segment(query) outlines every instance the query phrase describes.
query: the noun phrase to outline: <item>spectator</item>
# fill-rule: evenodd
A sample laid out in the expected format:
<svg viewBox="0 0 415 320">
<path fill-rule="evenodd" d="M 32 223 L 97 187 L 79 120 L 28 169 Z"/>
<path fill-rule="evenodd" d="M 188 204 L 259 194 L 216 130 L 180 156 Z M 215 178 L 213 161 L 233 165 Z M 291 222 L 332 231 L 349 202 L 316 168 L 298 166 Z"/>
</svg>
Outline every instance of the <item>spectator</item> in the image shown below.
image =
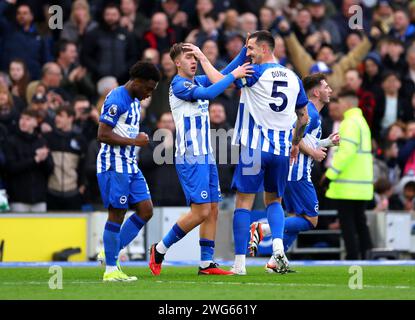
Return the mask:
<svg viewBox="0 0 415 320">
<path fill-rule="evenodd" d="M 208 59 L 213 66 L 218 70 L 221 70 L 225 68 L 227 64 L 219 56 L 219 50 L 218 46 L 216 42 L 212 40 L 206 40 L 201 47 L 201 49 L 204 54 Z M 204 74 L 203 68 L 202 68 L 200 64 L 198 64 L 198 74 Z"/>
<path fill-rule="evenodd" d="M 378 53 L 373 51 L 366 56 L 364 60 L 364 70 L 362 87 L 366 90 L 371 91 L 372 93 L 376 92 L 380 92 L 382 90 L 381 85 L 381 79 L 380 70 L 382 67 L 381 57 Z"/>
<path fill-rule="evenodd" d="M 219 32 L 216 26 L 217 22 L 217 17 L 210 13 L 203 17 L 200 17 L 201 28 L 195 29 L 189 33 L 185 40 L 187 42 L 193 43 L 200 48 L 206 40 L 210 40 L 218 42 L 220 37 Z"/>
<path fill-rule="evenodd" d="M 165 112 L 160 117 L 157 123 L 157 134 L 165 138 L 161 140 L 157 140 L 145 148 L 141 148 L 139 152 L 139 165 L 148 183 L 151 193 L 153 202 L 155 206 L 186 206 L 185 198 L 181 187 L 178 178 L 173 160 L 175 152 L 175 125 L 171 112 Z M 161 157 L 165 158 L 165 162 L 161 165 Z"/>
<path fill-rule="evenodd" d="M 158 50 L 153 48 L 148 48 L 144 50 L 142 60 L 147 61 L 154 64 L 155 65 L 159 66 L 160 64 L 160 54 Z"/>
<path fill-rule="evenodd" d="M 187 34 L 188 24 L 188 16 L 186 12 L 179 10 L 180 7 L 179 0 L 163 0 L 161 4 L 162 9 L 164 13 L 168 16 L 169 24 L 174 30 L 176 34 L 176 38 L 178 42 L 185 38 L 185 34 Z"/>
<path fill-rule="evenodd" d="M 415 26 L 411 24 L 409 18 L 408 14 L 405 10 L 401 9 L 397 9 L 394 13 L 394 18 L 393 27 L 389 33 L 392 37 L 402 42 L 407 46 L 414 40 L 415 36 Z"/>
<path fill-rule="evenodd" d="M 62 79 L 60 85 L 60 87 L 66 91 L 71 97 L 75 96 L 79 94 L 83 94 L 91 97 L 95 95 L 95 87 L 89 74 L 86 68 L 78 64 L 78 52 L 76 43 L 63 41 L 64 42 L 59 43 L 58 52 L 56 63 L 60 66 L 62 74 Z"/>
<path fill-rule="evenodd" d="M 144 46 L 156 49 L 160 52 L 167 51 L 173 44 L 177 42 L 175 33 L 173 29 L 169 27 L 167 15 L 163 12 L 159 12 L 152 15 L 151 21 L 150 30 L 145 33 L 143 37 L 144 42 Z"/>
<path fill-rule="evenodd" d="M 48 41 L 38 33 L 36 26 L 34 24 L 34 18 L 32 10 L 27 4 L 19 4 L 16 11 L 16 24 L 5 17 L 5 12 L 10 9 L 16 4 L 16 0 L 0 1 L 0 38 L 2 38 L 0 50 L 0 69 L 6 71 L 12 59 L 19 58 L 25 61 L 32 79 L 39 79 L 41 70 L 43 64 L 52 59 Z"/>
<path fill-rule="evenodd" d="M 0 124 L 4 125 L 7 130 L 9 134 L 16 132 L 18 125 L 19 113 L 21 112 L 15 108 L 12 95 L 7 86 L 0 86 Z"/>
<path fill-rule="evenodd" d="M 226 120 L 225 106 L 217 102 L 212 102 L 209 107 L 209 112 L 211 132 L 212 146 L 214 150 L 214 154 L 216 161 L 218 170 L 219 180 L 222 195 L 226 197 L 232 195 L 232 191 L 231 187 L 234 169 L 235 165 L 232 162 L 232 146 L 230 137 L 232 136 L 233 130 L 232 128 Z M 234 154 L 238 153 L 234 150 Z M 218 140 L 215 138 L 219 137 Z"/>
<path fill-rule="evenodd" d="M 370 128 L 374 127 L 373 126 L 373 116 L 375 111 L 376 105 L 375 97 L 373 93 L 369 91 L 363 90 L 362 85 L 363 80 L 359 73 L 356 69 L 349 69 L 345 74 L 346 88 L 355 92 L 359 99 L 359 108 L 361 108 L 364 116 Z"/>
<path fill-rule="evenodd" d="M 401 175 L 401 171 L 398 164 L 398 147 L 397 142 L 391 141 L 385 141 L 381 147 L 380 152 L 376 156 L 374 160 L 374 181 L 378 181 L 380 179 L 385 179 L 390 182 L 392 186 L 398 183 Z"/>
<path fill-rule="evenodd" d="M 393 193 L 394 191 L 393 185 L 385 178 L 380 178 L 375 182 L 374 187 L 374 203 L 373 208 L 369 208 L 376 212 L 385 212 L 389 210 L 403 210 L 403 204 L 399 196 Z"/>
<path fill-rule="evenodd" d="M 326 35 L 324 37 L 327 43 L 328 42 L 337 50 L 341 49 L 342 43 L 341 37 L 338 29 L 335 22 L 328 17 L 326 7 L 324 0 L 308 0 L 308 8 L 312 18 L 312 28 Z"/>
<path fill-rule="evenodd" d="M 402 42 L 400 40 L 392 38 L 388 40 L 388 50 L 386 54 L 383 59 L 382 63 L 385 69 L 393 70 L 395 72 L 400 76 L 405 74 L 407 69 L 407 65 L 405 59 L 405 54 L 404 56 L 405 49 Z"/>
<path fill-rule="evenodd" d="M 351 51 L 359 45 L 363 40 L 362 34 L 358 31 L 352 31 L 347 35 L 346 40 L 346 52 L 350 52 Z"/>
<path fill-rule="evenodd" d="M 30 76 L 27 69 L 26 65 L 24 61 L 20 59 L 14 59 L 10 62 L 9 71 L 9 76 L 12 83 L 11 88 L 12 95 L 21 99 L 22 103 L 26 104 L 26 90 L 30 80 Z"/>
<path fill-rule="evenodd" d="M 382 78 L 382 86 L 383 92 L 376 97 L 376 107 L 373 118 L 374 124 L 373 131 L 376 139 L 379 139 L 388 127 L 397 120 L 401 120 L 405 122 L 411 119 L 411 109 L 406 100 L 399 95 L 399 91 L 401 87 L 401 82 L 398 75 L 392 71 L 387 71 Z"/>
<path fill-rule="evenodd" d="M 87 0 L 75 0 L 72 4 L 71 12 L 69 20 L 63 25 L 63 29 L 60 36 L 61 40 L 65 40 L 67 41 L 76 43 L 80 52 L 82 49 L 82 45 L 83 39 L 86 33 L 90 32 L 94 29 L 98 27 L 98 23 L 92 19 L 90 13 L 90 8 Z"/>
<path fill-rule="evenodd" d="M 407 97 L 412 100 L 412 95 L 415 91 L 415 46 L 413 45 L 409 47 L 406 53 L 406 59 L 407 65 L 408 67 L 406 71 L 403 75 L 402 82 L 402 96 Z"/>
<path fill-rule="evenodd" d="M 341 9 L 332 19 L 336 24 L 340 35 L 341 43 L 344 44 L 347 36 L 352 30 L 349 25 L 350 18 L 355 14 L 355 10 L 350 10 L 351 5 L 352 6 L 361 4 L 359 0 L 341 0 Z M 362 24 L 364 25 L 358 27 L 365 29 L 366 33 L 370 31 L 370 24 L 368 20 L 366 15 L 363 14 L 362 19 Z"/>
<path fill-rule="evenodd" d="M 173 77 L 176 73 L 176 67 L 174 63 L 170 57 L 169 52 L 162 53 L 161 63 L 162 77 L 158 84 L 157 88 L 154 90 L 150 104 L 148 108 L 148 118 L 154 117 L 158 119 L 165 113 L 170 111 L 169 98 L 169 94 L 170 84 Z"/>
<path fill-rule="evenodd" d="M 329 186 L 325 196 L 336 201 L 336 205 L 338 209 L 338 214 L 346 249 L 346 259 L 350 260 L 365 259 L 367 251 L 372 248 L 372 244 L 369 231 L 366 222 L 365 210 L 367 202 L 373 200 L 373 160 L 371 151 L 371 137 L 370 130 L 366 122 L 360 109 L 356 107 L 358 103 L 358 99 L 353 91 L 344 91 L 339 94 L 339 100 L 344 119 L 340 125 L 339 132 L 341 138 L 341 142 L 337 151 L 334 155 L 331 167 L 326 171 L 326 180 Z"/>
<path fill-rule="evenodd" d="M 373 14 L 372 21 L 372 23 L 373 27 L 377 28 L 381 34 L 386 35 L 390 32 L 394 22 L 394 12 L 391 6 L 390 1 L 391 0 L 379 0 Z"/>
<path fill-rule="evenodd" d="M 96 104 L 99 113 L 101 112 L 101 108 L 103 104 L 106 97 L 111 90 L 119 86 L 119 85 L 116 78 L 111 76 L 107 76 L 100 79 L 97 84 L 97 89 L 99 97 Z"/>
<path fill-rule="evenodd" d="M 78 134 L 83 136 L 89 145 L 89 141 L 96 139 L 97 135 L 99 119 L 99 115 L 98 111 L 95 107 L 91 105 L 87 97 L 83 96 L 76 96 L 72 104 L 75 112 L 75 119 L 73 125 L 73 131 Z"/>
<path fill-rule="evenodd" d="M 32 101 L 32 98 L 36 89 L 40 83 L 45 86 L 46 90 L 46 94 L 51 103 L 53 102 L 55 104 L 57 103 L 61 104 L 69 99 L 69 94 L 62 88 L 60 86 L 62 79 L 62 72 L 60 67 L 57 63 L 49 62 L 42 66 L 42 72 L 41 79 L 30 82 L 27 88 L 26 95 L 27 101 Z M 57 101 L 52 101 L 53 98 Z"/>
<path fill-rule="evenodd" d="M 407 124 L 406 138 L 406 142 L 399 148 L 398 161 L 401 169 L 404 176 L 410 174 L 415 176 L 415 121 L 412 121 Z"/>
<path fill-rule="evenodd" d="M 236 9 L 230 9 L 225 12 L 225 17 L 224 21 L 222 25 L 222 31 L 225 37 L 235 33 L 240 32 L 240 28 L 239 15 Z"/>
<path fill-rule="evenodd" d="M 234 34 L 229 34 L 225 42 L 227 44 L 225 45 L 226 53 L 224 59 L 225 61 L 229 62 L 231 61 L 238 55 L 245 43 L 245 38 L 239 33 L 232 33 Z"/>
<path fill-rule="evenodd" d="M 104 210 L 104 208 L 98 184 L 96 172 L 96 166 L 97 158 L 101 145 L 97 140 L 98 139 L 93 139 L 88 146 L 86 155 L 85 160 L 85 188 L 84 199 L 85 203 L 92 205 L 94 210 Z"/>
<path fill-rule="evenodd" d="M 258 19 L 253 13 L 247 12 L 240 16 L 240 26 L 242 33 L 242 35 L 246 38 L 248 33 L 251 34 L 258 30 Z"/>
<path fill-rule="evenodd" d="M 120 21 L 120 25 L 125 28 L 130 32 L 134 34 L 135 41 L 139 41 L 142 37 L 144 33 L 148 28 L 150 26 L 150 22 L 148 18 L 138 10 L 139 8 L 139 0 L 121 0 L 121 5 L 120 5 L 122 16 Z"/>
<path fill-rule="evenodd" d="M 135 42 L 132 34 L 120 26 L 120 20 L 121 16 L 119 8 L 112 4 L 108 4 L 105 8 L 103 14 L 103 22 L 100 26 L 85 34 L 82 58 L 83 63 L 91 73 L 94 80 L 98 79 L 105 76 L 112 76 L 116 77 L 118 82 L 123 83 L 128 79 L 128 70 L 137 59 L 138 55 Z"/>
<path fill-rule="evenodd" d="M 272 7 L 264 6 L 260 8 L 259 17 L 259 30 L 267 30 L 271 32 L 274 37 L 277 33 L 276 20 L 276 16 L 275 11 Z"/>
<path fill-rule="evenodd" d="M 315 31 L 312 25 L 312 18 L 310 13 L 308 9 L 304 8 L 300 10 L 299 10 L 297 15 L 296 15 L 294 23 L 292 25 L 292 29 L 300 43 L 305 43 L 306 38 L 310 35 L 315 32 Z"/>
<path fill-rule="evenodd" d="M 19 123 L 17 132 L 9 137 L 6 151 L 7 159 L 8 185 L 8 191 L 11 211 L 16 212 L 46 212 L 47 208 L 46 204 L 47 186 L 47 181 L 49 176 L 53 171 L 53 161 L 44 138 L 39 136 L 36 131 L 38 125 L 37 120 L 37 113 L 33 110 L 24 110 L 20 116 Z"/>
<path fill-rule="evenodd" d="M 394 142 L 398 142 L 403 140 L 406 139 L 405 136 L 406 125 L 401 121 L 397 121 L 391 125 L 387 130 L 386 137 L 386 141 Z"/>
<path fill-rule="evenodd" d="M 395 191 L 395 206 L 394 210 L 403 210 L 407 211 L 412 212 L 414 211 L 415 191 L 415 182 L 413 176 L 404 176 L 401 180 Z"/>
<path fill-rule="evenodd" d="M 291 66 L 292 69 L 292 67 L 289 63 L 286 49 L 284 41 L 282 37 L 278 35 L 274 36 L 275 42 L 274 56 L 278 59 L 278 63 L 286 67 Z"/>
<path fill-rule="evenodd" d="M 360 63 L 369 51 L 371 44 L 367 37 L 365 37 L 361 44 L 360 44 L 337 62 L 332 46 L 326 45 L 322 46 L 318 52 L 316 61 L 308 54 L 295 35 L 289 31 L 289 26 L 286 21 L 280 22 L 279 29 L 282 31 L 285 43 L 287 47 L 289 55 L 294 66 L 298 71 L 302 77 L 308 75 L 312 68 L 319 67 L 318 62 L 322 62 L 326 64 L 329 69 L 325 71 L 328 73 L 327 80 L 335 93 L 344 85 L 344 72 L 348 69 L 357 67 L 358 63 Z M 315 72 L 323 71 L 316 69 Z"/>
<path fill-rule="evenodd" d="M 52 155 L 54 164 L 54 169 L 53 174 L 49 177 L 48 186 L 47 206 L 49 210 L 80 210 L 82 205 L 82 196 L 85 190 L 84 169 L 84 158 L 86 150 L 86 143 L 83 137 L 74 132 L 73 127 L 73 123 L 75 119 L 75 113 L 71 107 L 60 107 L 56 113 L 55 123 L 56 129 L 44 136 L 46 140 Z"/>
<path fill-rule="evenodd" d="M 38 116 L 38 122 L 41 134 L 45 134 L 52 131 L 54 124 L 55 110 L 52 110 L 52 108 L 49 108 L 47 98 L 40 84 L 38 88 L 39 92 L 34 94 L 34 95 L 28 109 L 36 111 Z"/>
</svg>

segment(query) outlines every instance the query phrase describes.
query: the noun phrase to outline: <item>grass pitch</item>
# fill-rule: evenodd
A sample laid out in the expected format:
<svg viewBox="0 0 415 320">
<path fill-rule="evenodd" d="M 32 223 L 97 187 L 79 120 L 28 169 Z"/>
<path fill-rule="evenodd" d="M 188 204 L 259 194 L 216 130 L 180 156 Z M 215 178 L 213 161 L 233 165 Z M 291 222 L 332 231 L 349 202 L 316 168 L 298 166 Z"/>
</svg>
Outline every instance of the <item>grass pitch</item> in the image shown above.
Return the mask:
<svg viewBox="0 0 415 320">
<path fill-rule="evenodd" d="M 349 289 L 350 278 L 354 275 L 349 273 L 349 267 L 330 267 L 326 266 L 316 267 L 298 267 L 294 269 L 299 272 L 282 275 L 265 273 L 262 267 L 247 267 L 248 276 L 198 276 L 196 267 L 164 267 L 161 275 L 157 277 L 152 276 L 148 268 L 142 267 L 126 267 L 122 269 L 129 275 L 135 275 L 140 279 L 132 283 L 102 283 L 103 268 L 96 267 L 80 268 L 63 268 L 63 288 L 53 290 L 49 288 L 49 280 L 52 275 L 47 268 L 0 268 L 0 299 L 45 299 L 49 300 L 58 299 L 128 299 L 151 300 L 205 300 L 209 299 L 220 300 L 239 300 L 320 299 L 415 299 L 415 267 L 405 266 L 363 266 L 363 289 Z"/>
</svg>

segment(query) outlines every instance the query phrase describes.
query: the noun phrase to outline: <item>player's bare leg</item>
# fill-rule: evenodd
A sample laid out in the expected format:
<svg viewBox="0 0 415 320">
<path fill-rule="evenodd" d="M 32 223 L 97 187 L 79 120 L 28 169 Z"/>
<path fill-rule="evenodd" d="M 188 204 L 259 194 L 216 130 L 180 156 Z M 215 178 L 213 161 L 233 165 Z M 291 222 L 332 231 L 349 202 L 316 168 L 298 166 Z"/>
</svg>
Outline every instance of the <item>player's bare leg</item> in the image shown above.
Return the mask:
<svg viewBox="0 0 415 320">
<path fill-rule="evenodd" d="M 235 260 L 234 265 L 231 270 L 234 274 L 242 275 L 246 274 L 246 264 L 245 260 L 249 237 L 250 216 L 250 212 L 253 206 L 255 199 L 255 193 L 245 193 L 237 192 L 236 197 L 236 207 L 234 216 L 233 225 L 234 240 L 235 246 Z"/>
<path fill-rule="evenodd" d="M 176 223 L 166 236 L 161 241 L 156 244 L 153 244 L 150 249 L 150 260 L 149 265 L 151 272 L 155 275 L 160 275 L 162 262 L 167 251 L 170 246 L 181 239 L 189 232 L 206 220 L 209 215 L 211 211 L 211 203 L 207 203 L 199 204 L 191 203 L 191 211 L 184 215 L 179 218 Z"/>
</svg>

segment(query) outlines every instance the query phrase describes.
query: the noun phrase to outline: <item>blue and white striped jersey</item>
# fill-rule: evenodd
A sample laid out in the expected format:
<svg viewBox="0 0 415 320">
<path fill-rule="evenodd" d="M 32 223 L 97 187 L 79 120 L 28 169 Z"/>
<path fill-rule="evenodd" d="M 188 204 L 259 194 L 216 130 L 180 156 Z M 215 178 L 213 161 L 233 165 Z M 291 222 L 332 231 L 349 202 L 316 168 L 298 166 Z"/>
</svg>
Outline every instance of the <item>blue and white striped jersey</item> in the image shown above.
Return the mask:
<svg viewBox="0 0 415 320">
<path fill-rule="evenodd" d="M 236 121 L 234 135 L 232 141 L 234 145 L 242 144 L 253 149 L 260 147 L 262 151 L 276 154 L 277 155 L 289 156 L 292 137 L 292 125 L 296 119 L 295 109 L 302 108 L 307 104 L 308 100 L 301 81 L 295 73 L 277 63 L 266 63 L 259 65 L 253 65 L 254 74 L 250 77 L 236 80 L 235 83 L 241 90 L 240 104 Z"/>
<path fill-rule="evenodd" d="M 101 111 L 100 121 L 112 127 L 114 133 L 120 136 L 133 139 L 139 134 L 140 110 L 140 103 L 137 98 L 132 99 L 124 86 L 120 86 L 112 90 L 107 96 Z M 112 146 L 101 142 L 101 147 L 97 159 L 97 173 L 109 171 L 115 171 L 119 173 L 135 173 L 139 172 L 136 155 L 139 147 L 134 146 Z"/>
<path fill-rule="evenodd" d="M 177 75 L 173 79 L 170 87 L 169 98 L 170 105 L 176 128 L 176 156 L 181 156 L 185 154 L 194 156 L 205 155 L 212 153 L 210 133 L 209 100 L 193 99 L 193 91 L 198 87 L 209 87 L 210 83 L 206 76 L 196 76 L 193 81 Z"/>
<path fill-rule="evenodd" d="M 319 113 L 313 103 L 310 100 L 307 106 L 309 118 L 309 123 L 306 128 L 303 139 L 304 143 L 308 146 L 314 149 L 317 149 L 322 134 L 321 121 Z M 296 163 L 290 167 L 288 181 L 295 181 L 306 180 L 311 182 L 311 171 L 313 164 L 313 160 L 311 157 L 300 152 L 297 159 Z"/>
</svg>

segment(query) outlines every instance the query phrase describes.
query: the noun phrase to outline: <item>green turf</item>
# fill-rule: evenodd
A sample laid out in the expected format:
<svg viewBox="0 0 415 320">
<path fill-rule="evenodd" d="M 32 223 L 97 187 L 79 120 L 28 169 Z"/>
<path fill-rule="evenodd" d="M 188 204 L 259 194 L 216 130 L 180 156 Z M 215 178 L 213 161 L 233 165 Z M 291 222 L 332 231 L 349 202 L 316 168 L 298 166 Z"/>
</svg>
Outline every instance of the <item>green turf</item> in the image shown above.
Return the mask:
<svg viewBox="0 0 415 320">
<path fill-rule="evenodd" d="M 197 267 L 165 267 L 161 275 L 157 277 L 152 276 L 146 267 L 124 268 L 126 274 L 139 276 L 139 281 L 132 283 L 101 283 L 103 268 L 63 268 L 63 290 L 51 290 L 48 285 L 50 275 L 47 268 L 0 268 L 0 299 L 152 299 L 156 300 L 171 299 L 175 300 L 186 299 L 224 299 L 228 300 L 239 299 L 245 300 L 266 299 L 415 299 L 415 267 L 392 266 L 384 267 L 363 267 L 363 289 L 350 289 L 348 285 L 351 275 L 348 267 L 296 267 L 297 273 L 282 275 L 265 273 L 262 267 L 248 267 L 248 276 L 196 276 Z"/>
</svg>

